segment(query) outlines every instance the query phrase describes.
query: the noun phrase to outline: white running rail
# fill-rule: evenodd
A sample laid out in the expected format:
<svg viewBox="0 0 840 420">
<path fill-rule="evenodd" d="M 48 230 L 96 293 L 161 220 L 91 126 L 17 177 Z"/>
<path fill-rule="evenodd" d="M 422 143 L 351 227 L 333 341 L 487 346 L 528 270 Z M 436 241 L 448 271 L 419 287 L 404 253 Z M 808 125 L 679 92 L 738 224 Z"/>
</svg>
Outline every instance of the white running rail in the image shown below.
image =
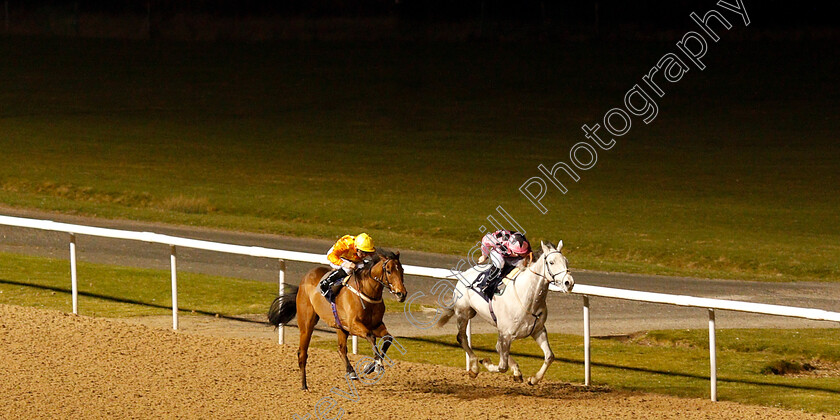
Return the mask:
<svg viewBox="0 0 840 420">
<path fill-rule="evenodd" d="M 234 254 L 278 259 L 280 263 L 278 280 L 280 294 L 282 294 L 285 286 L 285 261 L 289 260 L 319 264 L 329 264 L 325 255 L 258 247 L 229 244 L 171 236 L 157 233 L 113 229 L 63 223 L 46 220 L 4 216 L 0 215 L 0 225 L 30 228 L 49 231 L 64 232 L 69 233 L 71 276 L 72 312 L 78 315 L 78 293 L 76 267 L 76 235 L 82 235 L 129 240 L 170 245 L 172 309 L 172 323 L 174 331 L 178 329 L 177 282 L 176 265 L 176 247 L 190 248 Z M 448 269 L 432 268 L 403 265 L 405 274 L 442 278 L 452 273 Z M 278 342 L 283 345 L 285 340 L 284 327 L 280 325 Z M 354 354 L 357 347 L 357 339 L 354 335 L 353 344 Z"/>
<path fill-rule="evenodd" d="M 237 245 L 177 237 L 156 233 L 111 229 L 0 215 L 0 225 L 20 227 L 68 233 L 70 246 L 71 281 L 73 313 L 78 314 L 76 263 L 76 235 L 83 235 L 130 240 L 169 245 L 171 266 L 173 329 L 178 329 L 176 257 L 176 247 L 181 247 L 235 254 L 278 259 L 280 263 L 278 280 L 280 293 L 284 291 L 286 260 L 320 264 L 328 264 L 325 255 L 250 246 Z M 840 313 L 810 308 L 795 307 L 647 292 L 576 284 L 572 293 L 583 295 L 585 385 L 591 385 L 590 340 L 590 312 L 589 297 L 593 296 L 708 309 L 709 319 L 711 401 L 717 401 L 716 365 L 715 310 L 725 310 L 827 321 L 840 322 Z M 444 279 L 452 279 L 456 273 L 447 269 L 403 265 L 404 273 L 409 274 Z M 279 343 L 284 344 L 284 328 L 279 326 Z M 353 348 L 355 353 L 356 344 L 354 336 Z"/>
<path fill-rule="evenodd" d="M 572 293 L 583 295 L 584 339 L 584 356 L 585 384 L 589 386 L 591 381 L 590 338 L 590 313 L 589 296 L 595 296 L 643 302 L 666 304 L 690 307 L 704 308 L 708 309 L 709 323 L 710 377 L 710 397 L 711 401 L 717 401 L 716 358 L 715 310 L 727 310 L 751 313 L 808 319 L 812 320 L 840 322 L 840 313 L 817 309 L 776 305 L 678 295 L 646 292 L 576 284 Z"/>
</svg>

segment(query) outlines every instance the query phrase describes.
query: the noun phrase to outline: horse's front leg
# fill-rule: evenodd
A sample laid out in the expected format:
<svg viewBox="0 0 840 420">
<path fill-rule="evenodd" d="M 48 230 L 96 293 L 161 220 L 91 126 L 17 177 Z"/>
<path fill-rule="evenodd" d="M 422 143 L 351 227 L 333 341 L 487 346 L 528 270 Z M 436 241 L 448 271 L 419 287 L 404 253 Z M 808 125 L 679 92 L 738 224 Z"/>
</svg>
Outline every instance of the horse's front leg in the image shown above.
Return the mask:
<svg viewBox="0 0 840 420">
<path fill-rule="evenodd" d="M 499 365 L 498 366 L 491 364 L 489 359 L 486 358 L 482 360 L 482 363 L 489 372 L 507 372 L 512 336 L 505 334 L 500 334 L 496 345 L 496 349 L 500 357 Z"/>
<path fill-rule="evenodd" d="M 554 360 L 554 355 L 551 349 L 548 341 L 547 332 L 544 326 L 539 330 L 532 334 L 532 336 L 543 351 L 544 353 L 544 362 L 542 366 L 535 376 L 528 379 L 528 385 L 536 385 L 542 380 L 548 368 Z"/>
<path fill-rule="evenodd" d="M 371 345 L 374 356 L 374 362 L 364 367 L 362 371 L 366 374 L 373 372 L 378 367 L 381 371 L 381 361 L 383 356 L 376 345 L 376 333 L 387 334 L 384 324 L 380 323 L 374 330 L 368 328 L 360 319 L 352 320 L 349 326 L 350 334 L 365 338 Z"/>
<path fill-rule="evenodd" d="M 387 352 L 394 340 L 383 323 L 380 323 L 378 327 L 374 328 L 368 335 L 367 339 L 371 343 L 374 355 L 374 362 L 365 367 L 364 373 L 367 374 L 373 373 L 374 371 L 378 372 L 383 369 L 383 359 L 387 357 Z M 382 348 L 380 350 L 376 344 L 376 338 L 383 338 Z"/>
<path fill-rule="evenodd" d="M 338 346 L 338 351 L 340 356 L 344 362 L 346 367 L 346 376 L 353 380 L 358 380 L 358 376 L 352 366 L 347 355 L 347 343 L 348 333 L 342 329 L 337 330 Z"/>
</svg>

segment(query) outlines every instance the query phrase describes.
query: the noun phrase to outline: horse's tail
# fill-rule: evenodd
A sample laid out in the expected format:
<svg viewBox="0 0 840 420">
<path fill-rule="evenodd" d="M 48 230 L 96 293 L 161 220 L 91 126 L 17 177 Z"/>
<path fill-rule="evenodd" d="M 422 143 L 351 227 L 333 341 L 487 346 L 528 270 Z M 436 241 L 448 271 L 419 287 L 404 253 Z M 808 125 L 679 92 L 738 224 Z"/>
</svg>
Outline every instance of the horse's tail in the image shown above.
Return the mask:
<svg viewBox="0 0 840 420">
<path fill-rule="evenodd" d="M 452 308 L 444 308 L 440 311 L 442 312 L 442 316 L 440 318 L 437 323 L 437 327 L 441 327 L 447 323 L 455 313 L 455 310 Z"/>
<path fill-rule="evenodd" d="M 285 293 L 275 298 L 270 307 L 267 315 L 270 324 L 276 326 L 290 322 L 296 315 L 296 301 L 297 289 L 290 293 Z"/>
</svg>

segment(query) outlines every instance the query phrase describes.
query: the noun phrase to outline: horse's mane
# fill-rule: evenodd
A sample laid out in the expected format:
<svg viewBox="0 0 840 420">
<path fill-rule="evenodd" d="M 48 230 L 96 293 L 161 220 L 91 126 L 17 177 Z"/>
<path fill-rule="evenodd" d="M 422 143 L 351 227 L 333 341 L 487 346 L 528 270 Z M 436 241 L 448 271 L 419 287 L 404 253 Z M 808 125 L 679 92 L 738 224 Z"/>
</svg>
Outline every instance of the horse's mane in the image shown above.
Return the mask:
<svg viewBox="0 0 840 420">
<path fill-rule="evenodd" d="M 532 264 L 539 260 L 544 254 L 543 250 L 541 249 L 537 249 L 539 250 L 533 250 L 533 258 L 531 262 L 531 264 Z M 518 264 L 522 268 L 528 268 L 525 264 L 525 259 Z"/>
<path fill-rule="evenodd" d="M 521 268 L 519 269 L 524 269 L 529 267 L 535 263 L 542 255 L 542 251 L 541 250 L 537 251 L 533 251 L 533 257 L 529 264 L 528 260 L 523 258 L 522 260 L 517 263 L 517 267 Z"/>
<path fill-rule="evenodd" d="M 383 249 L 379 249 L 375 255 L 375 259 L 377 257 L 391 259 L 399 259 L 399 254 L 393 252 L 388 250 Z"/>
<path fill-rule="evenodd" d="M 538 249 L 533 251 L 533 255 L 532 264 L 539 260 L 545 253 L 544 253 L 542 249 Z M 518 264 L 522 266 L 522 268 L 525 268 L 524 260 Z M 562 255 L 562 251 L 560 251 L 561 253 Z M 554 248 L 553 245 L 552 248 Z"/>
<path fill-rule="evenodd" d="M 366 274 L 369 274 L 372 268 L 383 259 L 388 259 L 399 260 L 399 254 L 394 253 L 394 252 L 382 249 L 378 249 L 374 255 L 371 258 L 364 266 L 361 271 Z"/>
</svg>

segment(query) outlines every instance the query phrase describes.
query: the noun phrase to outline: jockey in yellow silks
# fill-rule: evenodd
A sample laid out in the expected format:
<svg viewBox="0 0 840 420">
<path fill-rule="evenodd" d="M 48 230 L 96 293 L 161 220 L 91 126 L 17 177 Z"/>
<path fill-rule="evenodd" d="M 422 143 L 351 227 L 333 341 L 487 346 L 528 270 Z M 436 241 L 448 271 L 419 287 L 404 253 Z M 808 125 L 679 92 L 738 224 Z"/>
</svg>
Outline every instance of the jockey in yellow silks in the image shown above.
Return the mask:
<svg viewBox="0 0 840 420">
<path fill-rule="evenodd" d="M 375 252 L 375 247 L 372 238 L 364 232 L 356 236 L 346 235 L 340 238 L 330 249 L 327 254 L 330 266 L 336 270 L 323 278 L 319 286 L 321 292 L 325 297 L 331 289 L 335 296 L 341 288 L 341 280 L 353 272 L 359 263 L 363 262 L 365 258 L 369 256 Z"/>
</svg>

